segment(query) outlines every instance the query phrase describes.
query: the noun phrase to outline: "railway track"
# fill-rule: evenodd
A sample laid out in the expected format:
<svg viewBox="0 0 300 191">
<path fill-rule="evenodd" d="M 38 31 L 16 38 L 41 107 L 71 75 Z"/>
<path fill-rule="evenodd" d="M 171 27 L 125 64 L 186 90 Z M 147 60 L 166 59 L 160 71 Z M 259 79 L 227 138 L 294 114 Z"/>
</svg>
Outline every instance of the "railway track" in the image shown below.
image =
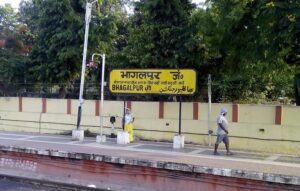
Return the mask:
<svg viewBox="0 0 300 191">
<path fill-rule="evenodd" d="M 107 191 L 107 189 L 103 189 L 90 187 L 86 187 L 77 185 L 65 184 L 54 182 L 45 181 L 37 180 L 26 178 L 15 177 L 15 176 L 0 175 L 0 191 L 102 191 L 106 190 Z"/>
</svg>

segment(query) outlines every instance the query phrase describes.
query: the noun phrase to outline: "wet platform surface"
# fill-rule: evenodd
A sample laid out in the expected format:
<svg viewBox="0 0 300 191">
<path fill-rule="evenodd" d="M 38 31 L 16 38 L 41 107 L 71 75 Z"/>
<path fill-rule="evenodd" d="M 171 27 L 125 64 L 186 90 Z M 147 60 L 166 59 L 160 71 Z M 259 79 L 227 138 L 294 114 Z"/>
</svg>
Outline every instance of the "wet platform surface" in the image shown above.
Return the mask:
<svg viewBox="0 0 300 191">
<path fill-rule="evenodd" d="M 107 138 L 107 142 L 99 144 L 95 142 L 95 138 L 91 137 L 85 137 L 84 141 L 80 142 L 76 141 L 71 141 L 70 136 L 57 135 L 41 134 L 36 134 L 13 132 L 0 132 L 0 140 L 9 140 L 31 142 L 29 141 L 47 143 L 49 144 L 54 143 L 71 144 L 75 145 L 98 146 L 112 146 L 118 148 L 130 148 L 130 150 L 134 150 L 157 151 L 166 151 L 168 153 L 179 153 L 197 155 L 204 155 L 214 157 L 220 157 L 213 155 L 213 150 L 214 149 L 199 145 L 187 145 L 182 149 L 172 149 L 172 143 L 162 142 L 158 142 L 138 141 L 126 145 L 122 145 L 116 144 L 116 138 Z M 225 150 L 219 149 L 220 156 L 226 156 L 227 158 L 244 159 L 266 160 L 270 161 L 288 163 L 296 164 L 300 164 L 300 156 L 282 155 L 278 154 L 266 153 L 255 152 L 245 151 L 233 151 L 235 155 L 227 156 Z"/>
<path fill-rule="evenodd" d="M 0 132 L 0 146 L 4 147 L 27 148 L 60 151 L 70 153 L 82 153 L 114 157 L 121 157 L 118 159 L 133 159 L 143 161 L 150 161 L 150 163 L 154 161 L 163 162 L 166 164 L 179 164 L 187 166 L 187 168 L 197 169 L 199 167 L 206 169 L 213 168 L 212 174 L 226 174 L 228 170 L 236 170 L 234 173 L 241 171 L 241 176 L 246 172 L 252 172 L 263 179 L 266 179 L 265 174 L 272 174 L 272 180 L 277 180 L 273 175 L 278 175 L 284 181 L 288 175 L 293 178 L 289 179 L 298 183 L 300 179 L 300 156 L 295 156 L 269 153 L 265 153 L 233 150 L 234 155 L 227 156 L 224 150 L 220 149 L 220 156 L 213 155 L 213 148 L 199 145 L 192 145 L 186 144 L 184 149 L 172 149 L 172 143 L 160 142 L 136 141 L 130 144 L 124 145 L 117 145 L 116 139 L 108 138 L 106 143 L 96 143 L 95 137 L 86 137 L 83 142 L 76 141 L 72 141 L 70 136 L 26 133 L 6 132 Z"/>
<path fill-rule="evenodd" d="M 76 141 L 71 141 L 71 136 L 53 135 L 48 135 L 34 134 L 11 132 L 0 132 L 0 142 L 7 140 L 11 140 L 21 142 L 36 142 L 47 143 L 51 146 L 51 143 L 57 144 L 58 143 L 69 145 L 83 145 L 93 147 L 99 147 L 104 146 L 113 147 L 123 149 L 121 148 L 139 151 L 143 150 L 147 152 L 148 151 L 158 151 L 156 152 L 166 151 L 163 153 L 177 153 L 180 155 L 184 153 L 197 156 L 201 156 L 201 155 L 213 157 L 213 158 L 218 157 L 213 155 L 213 149 L 205 146 L 197 145 L 186 145 L 185 148 L 179 149 L 172 149 L 172 143 L 161 142 L 136 141 L 126 145 L 122 145 L 116 144 L 116 138 L 107 138 L 107 142 L 99 144 L 96 142 L 95 138 L 91 137 L 86 137 L 82 142 Z M 279 154 L 267 153 L 244 151 L 233 151 L 234 155 L 228 156 L 224 150 L 220 149 L 219 153 L 221 157 L 224 156 L 229 159 L 231 158 L 238 159 L 251 159 L 265 161 L 270 161 L 282 163 L 300 164 L 300 156 L 283 155 Z"/>
<path fill-rule="evenodd" d="M 209 148 L 204 146 L 198 145 L 187 145 L 182 149 L 172 149 L 172 143 L 162 142 L 137 141 L 126 145 L 122 145 L 116 144 L 116 139 L 107 138 L 107 142 L 99 144 L 95 142 L 95 138 L 91 137 L 85 137 L 84 141 L 80 142 L 76 141 L 72 141 L 70 136 L 56 135 L 34 134 L 11 132 L 0 132 L 0 142 L 1 144 L 2 140 L 11 140 L 21 142 L 38 142 L 51 144 L 52 143 L 58 143 L 70 145 L 83 145 L 93 147 L 99 147 L 104 146 L 119 148 L 127 148 L 131 150 L 141 151 L 141 150 L 154 152 L 153 151 L 161 152 L 166 151 L 163 153 L 176 153 L 189 154 L 197 156 L 201 156 L 201 155 L 213 157 L 220 157 L 213 155 L 213 148 Z M 220 149 L 219 153 L 221 157 L 226 155 L 226 158 L 243 159 L 248 159 L 263 160 L 286 163 L 296 164 L 300 164 L 300 156 L 283 155 L 279 154 L 265 153 L 245 151 L 233 151 L 235 155 L 227 156 L 224 150 Z M 4 141 L 4 145 L 8 145 L 5 142 L 7 141 Z"/>
</svg>

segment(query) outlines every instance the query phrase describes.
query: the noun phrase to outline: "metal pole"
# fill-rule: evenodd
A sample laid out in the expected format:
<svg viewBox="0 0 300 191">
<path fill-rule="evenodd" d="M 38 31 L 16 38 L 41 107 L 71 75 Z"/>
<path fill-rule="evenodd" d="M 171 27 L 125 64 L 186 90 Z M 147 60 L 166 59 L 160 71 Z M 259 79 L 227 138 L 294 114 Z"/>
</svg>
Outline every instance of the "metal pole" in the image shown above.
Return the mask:
<svg viewBox="0 0 300 191">
<path fill-rule="evenodd" d="M 181 122 L 182 114 L 181 116 L 182 112 L 182 100 L 180 95 L 180 99 L 179 97 L 180 100 L 179 105 L 179 135 L 181 135 Z"/>
<path fill-rule="evenodd" d="M 92 55 L 92 60 L 94 63 L 94 57 L 96 56 L 100 56 L 102 58 L 102 62 L 101 79 L 101 90 L 100 107 L 100 135 L 101 139 L 100 139 L 102 143 L 103 129 L 103 123 L 104 119 L 103 118 L 104 102 L 104 87 L 105 71 L 105 54 L 99 54 L 95 53 L 93 54 Z"/>
<path fill-rule="evenodd" d="M 124 132 L 125 129 L 125 109 L 126 105 L 125 98 L 124 96 L 124 104 L 123 109 L 123 113 L 122 126 Z"/>
<path fill-rule="evenodd" d="M 100 57 L 102 57 L 102 70 L 101 85 L 101 100 L 100 111 L 101 115 L 100 122 L 100 133 L 101 139 L 102 141 L 103 129 L 103 116 L 104 100 L 104 84 L 105 68 L 105 54 L 104 54 Z"/>
<path fill-rule="evenodd" d="M 211 125 L 211 93 L 212 95 L 211 88 L 212 83 L 211 80 L 211 76 L 209 73 L 208 78 L 208 145 L 211 146 L 211 136 L 212 132 Z"/>
<path fill-rule="evenodd" d="M 87 52 L 88 40 L 89 26 L 91 15 L 92 4 L 87 2 L 86 5 L 85 23 L 85 32 L 84 43 L 83 54 L 82 63 L 81 80 L 80 85 L 79 102 L 78 108 L 77 123 L 77 130 L 81 129 L 80 128 L 81 116 L 82 112 L 83 98 L 84 80 L 85 76 L 86 60 Z"/>
</svg>

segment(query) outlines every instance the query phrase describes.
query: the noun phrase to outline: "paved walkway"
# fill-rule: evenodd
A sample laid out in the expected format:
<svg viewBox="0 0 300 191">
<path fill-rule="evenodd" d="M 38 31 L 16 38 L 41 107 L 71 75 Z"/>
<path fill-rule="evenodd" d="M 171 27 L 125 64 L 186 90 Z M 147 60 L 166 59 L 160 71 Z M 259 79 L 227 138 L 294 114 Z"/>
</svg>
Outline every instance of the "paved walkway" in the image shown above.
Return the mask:
<svg viewBox="0 0 300 191">
<path fill-rule="evenodd" d="M 71 136 L 53 135 L 47 135 L 28 133 L 6 132 L 0 132 L 0 146 L 8 146 L 32 148 L 39 149 L 47 149 L 70 152 L 76 152 L 81 153 L 106 155 L 114 157 L 124 157 L 145 160 L 171 162 L 192 165 L 197 165 L 217 168 L 241 170 L 284 175 L 285 176 L 289 176 L 300 177 L 300 156 L 293 156 L 241 151 L 233 151 L 234 155 L 230 156 L 226 156 L 224 150 L 220 150 L 221 156 L 214 156 L 212 148 L 195 145 L 188 145 L 183 149 L 172 149 L 172 143 L 139 141 L 126 145 L 120 145 L 116 144 L 116 139 L 108 138 L 107 142 L 99 144 L 95 142 L 95 138 L 90 137 L 86 137 L 83 142 L 73 141 L 71 140 Z"/>
</svg>

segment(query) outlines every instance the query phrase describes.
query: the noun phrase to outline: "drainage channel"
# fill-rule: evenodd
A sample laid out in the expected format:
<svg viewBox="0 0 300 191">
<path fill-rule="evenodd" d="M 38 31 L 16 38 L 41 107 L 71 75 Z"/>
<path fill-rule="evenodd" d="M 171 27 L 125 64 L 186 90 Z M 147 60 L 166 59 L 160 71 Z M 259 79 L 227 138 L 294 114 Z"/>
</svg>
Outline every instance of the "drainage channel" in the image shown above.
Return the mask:
<svg viewBox="0 0 300 191">
<path fill-rule="evenodd" d="M 104 191 L 104 189 L 98 189 L 91 187 L 86 187 L 77 185 L 65 184 L 55 182 L 45 181 L 33 179 L 26 178 L 22 178 L 14 176 L 0 175 L 0 190 L 11 191 L 97 191 Z"/>
</svg>

